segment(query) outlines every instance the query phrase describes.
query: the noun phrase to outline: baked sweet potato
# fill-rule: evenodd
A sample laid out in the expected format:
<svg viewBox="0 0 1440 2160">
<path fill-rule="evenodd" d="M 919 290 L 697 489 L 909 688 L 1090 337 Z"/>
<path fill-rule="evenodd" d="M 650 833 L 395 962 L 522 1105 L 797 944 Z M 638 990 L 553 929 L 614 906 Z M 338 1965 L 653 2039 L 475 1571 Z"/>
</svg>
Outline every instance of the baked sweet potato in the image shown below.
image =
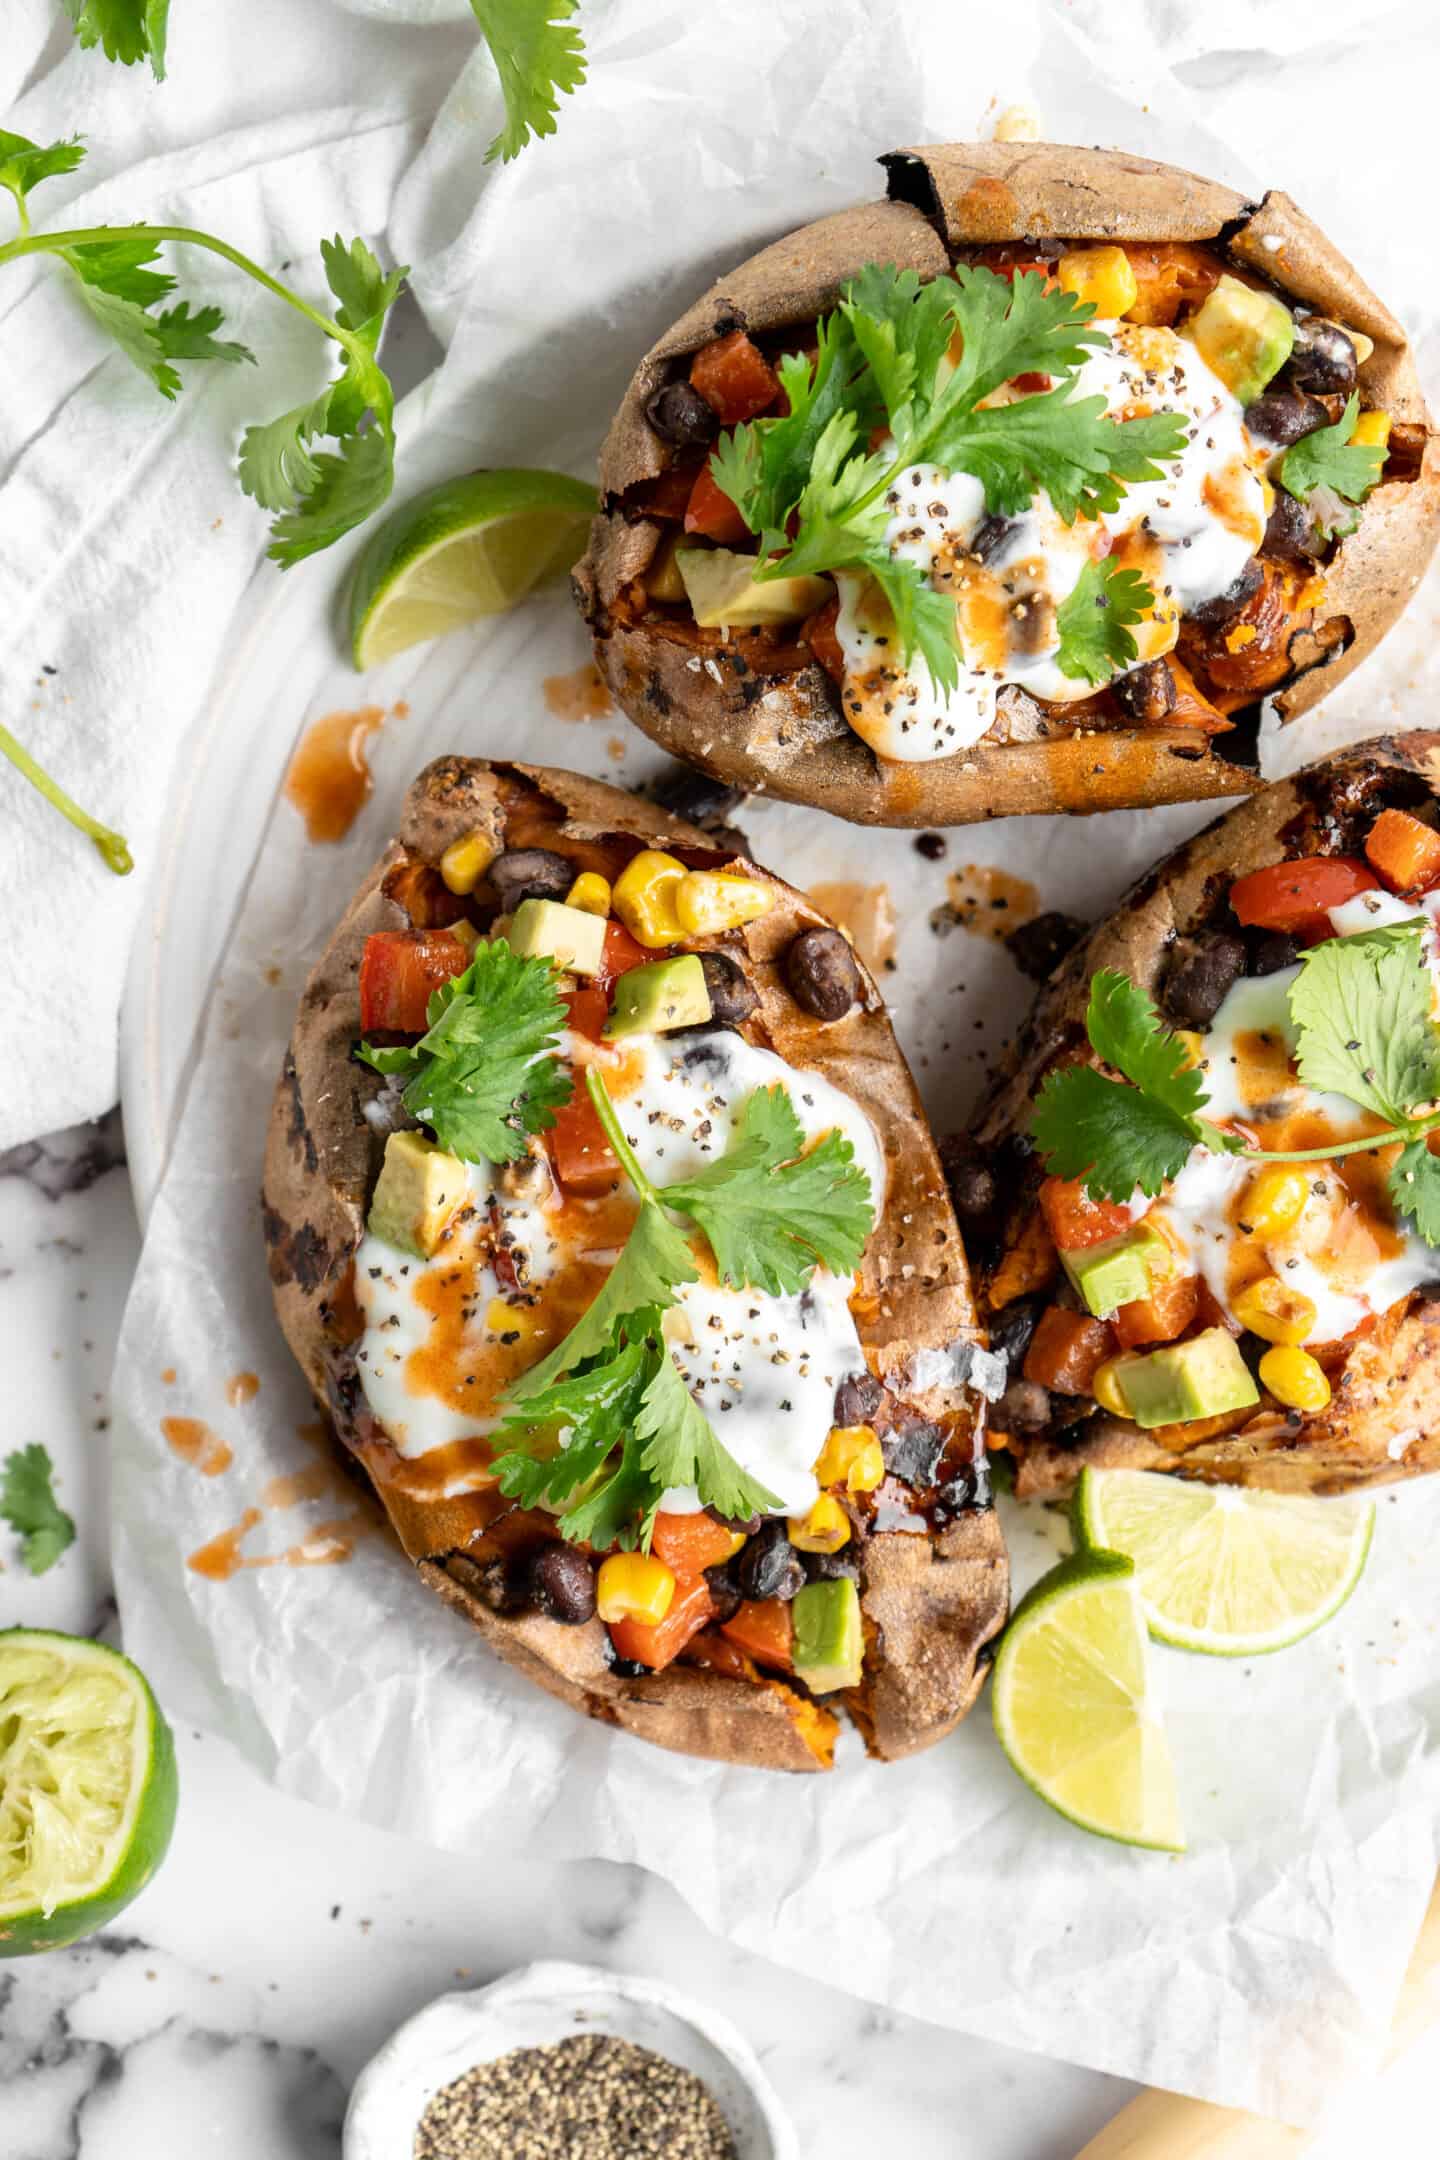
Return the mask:
<svg viewBox="0 0 1440 2160">
<path fill-rule="evenodd" d="M 1407 1225 L 1384 1181 L 1394 1150 L 1239 1171 L 1242 1182 L 1203 1201 L 1198 1232 L 1165 1260 L 1150 1304 L 1115 1311 L 1119 1409 L 1101 1371 L 1076 1392 L 1057 1382 L 1033 1349 L 1048 1313 L 1080 1320 L 1084 1283 L 1065 1284 L 1054 1247 L 1083 1267 L 1079 1183 L 1056 1185 L 1031 1134 L 1036 1101 L 1048 1077 L 1080 1063 L 1099 1065 L 1085 1025 L 1093 980 L 1111 969 L 1146 991 L 1167 1026 L 1183 1029 L 1210 1091 L 1227 1088 L 1225 1117 L 1261 1149 L 1323 1147 L 1338 1129 L 1300 1091 L 1267 977 L 1287 1001 L 1299 954 L 1316 941 L 1433 911 L 1440 860 L 1440 733 L 1423 730 L 1375 740 L 1302 771 L 1231 810 L 1144 876 L 1107 921 L 1063 961 L 1041 994 L 973 1126 L 972 1141 L 997 1168 L 999 1199 L 989 1221 L 966 1228 L 992 1342 L 1009 1355 L 1012 1383 L 991 1415 L 996 1439 L 1012 1453 L 1021 1497 L 1063 1494 L 1086 1465 L 1156 1469 L 1218 1482 L 1335 1494 L 1440 1468 L 1440 1260 Z M 1221 1329 L 1256 1380 L 1250 1404 L 1146 1428 L 1124 1414 L 1125 1351 Z M 1343 1291 L 1354 1326 L 1329 1337 L 1323 1307 L 1292 1325 L 1297 1287 L 1324 1299 Z M 1140 1218 L 1169 1235 L 1171 1184 Z M 1267 1363 L 1273 1347 L 1305 1344 L 1305 1364 Z M 1016 1264 L 1040 1236 L 1050 1256 L 1047 1271 Z M 1351 910 L 1336 927 L 1327 910 L 1343 904 Z M 1381 1262 L 1396 1262 L 1404 1273 L 1380 1277 Z"/>
<path fill-rule="evenodd" d="M 1250 793 L 1257 785 L 1253 710 L 1265 694 L 1292 723 L 1373 648 L 1413 592 L 1440 530 L 1440 459 L 1404 330 L 1327 237 L 1280 191 L 1255 204 L 1223 186 L 1120 152 L 1044 144 L 978 143 L 905 150 L 884 158 L 890 198 L 823 219 L 766 248 L 719 281 L 644 356 L 613 422 L 601 458 L 602 509 L 574 578 L 602 672 L 628 716 L 665 748 L 720 779 L 871 823 L 942 826 L 1030 812 L 1086 812 Z M 993 722 L 969 747 L 914 763 L 877 753 L 845 717 L 854 676 L 838 677 L 834 602 L 806 620 L 737 629 L 699 627 L 676 578 L 675 548 L 718 536 L 712 519 L 685 516 L 717 430 L 756 412 L 753 394 L 737 404 L 711 380 L 744 362 L 747 391 L 782 354 L 814 347 L 815 328 L 864 264 L 893 265 L 929 282 L 961 262 L 1051 274 L 1070 242 L 1124 252 L 1136 287 L 1128 324 L 1184 327 L 1222 276 L 1278 297 L 1300 321 L 1345 326 L 1340 367 L 1294 355 L 1273 381 L 1291 407 L 1270 431 L 1337 424 L 1347 372 L 1364 413 L 1388 415 L 1388 458 L 1350 536 L 1327 540 L 1282 489 L 1244 579 L 1181 625 L 1173 671 L 1163 655 L 1077 699 L 1001 686 Z M 1043 391 L 1044 375 L 1016 378 L 1018 391 Z"/>
<path fill-rule="evenodd" d="M 1004 1624 L 1007 1560 L 984 1478 L 983 1398 L 965 1384 L 983 1351 L 955 1218 L 915 1090 L 872 979 L 806 897 L 728 853 L 694 826 L 591 778 L 544 768 L 450 757 L 431 764 L 410 789 L 398 836 L 353 899 L 305 991 L 276 1096 L 266 1155 L 264 1221 L 279 1322 L 337 1438 L 374 1486 L 419 1577 L 472 1622 L 503 1657 L 572 1707 L 670 1749 L 748 1765 L 810 1771 L 830 1766 L 842 1698 L 876 1756 L 893 1759 L 937 1741 L 966 1714 L 984 1679 L 983 1647 Z M 685 948 L 717 963 L 736 1017 L 728 1034 L 834 1086 L 865 1114 L 885 1167 L 886 1193 L 848 1301 L 865 1366 L 825 1395 L 822 1428 L 867 1426 L 873 1475 L 837 1489 L 864 1630 L 863 1678 L 853 1692 L 815 1696 L 785 1668 L 787 1631 L 765 1625 L 764 1586 L 744 1565 L 752 1523 L 710 1551 L 706 1515 L 659 1516 L 653 1552 L 674 1562 L 680 1584 L 668 1634 L 637 1621 L 554 1617 L 554 1599 L 535 1590 L 537 1554 L 577 1556 L 582 1613 L 598 1551 L 556 1545 L 554 1517 L 504 1497 L 490 1464 L 504 1442 L 480 1435 L 406 1453 L 365 1393 L 380 1330 L 356 1261 L 396 1105 L 381 1076 L 359 1060 L 361 964 L 376 939 L 430 940 L 457 919 L 468 943 L 514 903 L 521 876 L 591 872 L 611 882 L 645 848 L 663 850 L 692 871 L 751 872 L 770 886 L 769 908 L 746 926 L 685 938 Z M 612 1177 L 588 1178 L 584 1145 L 561 1121 L 531 1143 L 548 1207 L 592 1212 L 599 1246 L 616 1244 Z M 817 936 L 854 993 L 828 1021 L 796 1002 L 796 939 Z M 529 1325 L 524 1257 L 483 1227 L 472 1232 L 521 1328 Z M 480 1263 L 441 1243 L 448 1310 L 474 1316 Z M 473 835 L 487 870 L 457 899 L 438 868 L 447 848 Z M 608 994 L 582 982 L 571 994 L 571 1028 L 598 1042 Z M 367 980 L 395 1034 L 394 971 L 367 966 Z M 829 1563 L 792 1552 L 780 1518 L 781 1573 L 822 1575 Z M 700 1570 L 735 1544 L 740 1596 Z M 462 1385 L 483 1368 L 467 1348 L 456 1371 Z M 775 1358 L 804 1357 L 803 1341 L 778 1341 Z M 737 1609 L 760 1619 L 725 1632 Z M 685 1055 L 705 1060 L 710 1030 Z"/>
</svg>

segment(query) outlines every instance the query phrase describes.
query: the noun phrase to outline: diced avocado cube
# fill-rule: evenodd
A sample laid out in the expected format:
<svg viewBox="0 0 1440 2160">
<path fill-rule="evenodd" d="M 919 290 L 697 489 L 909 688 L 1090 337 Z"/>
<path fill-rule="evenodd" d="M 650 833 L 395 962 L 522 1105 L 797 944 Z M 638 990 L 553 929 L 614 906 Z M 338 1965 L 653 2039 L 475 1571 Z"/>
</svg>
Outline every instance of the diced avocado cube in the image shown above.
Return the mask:
<svg viewBox="0 0 1440 2160">
<path fill-rule="evenodd" d="M 389 1135 L 383 1166 L 370 1204 L 368 1231 L 383 1242 L 422 1258 L 430 1257 L 439 1247 L 449 1221 L 468 1196 L 465 1165 L 421 1134 L 407 1130 Z"/>
<path fill-rule="evenodd" d="M 507 935 L 512 950 L 525 957 L 549 957 L 558 968 L 593 976 L 601 970 L 607 919 L 560 902 L 532 897 L 523 900 L 515 913 Z"/>
<path fill-rule="evenodd" d="M 709 1022 L 713 1010 L 699 955 L 686 954 L 633 969 L 617 978 L 611 1012 L 603 1033 L 611 1039 L 641 1032 L 666 1032 Z"/>
<path fill-rule="evenodd" d="M 815 1695 L 858 1686 L 862 1677 L 863 1641 L 859 1596 L 854 1581 L 841 1577 L 807 1584 L 792 1601 L 794 1670 Z"/>
<path fill-rule="evenodd" d="M 1275 296 L 1225 274 L 1220 279 L 1194 317 L 1189 330 L 1203 358 L 1244 406 L 1256 399 L 1289 357 L 1295 340 L 1295 323 L 1286 306 Z"/>
<path fill-rule="evenodd" d="M 675 558 L 696 623 L 702 627 L 736 626 L 743 627 L 800 620 L 813 613 L 834 596 L 830 580 L 811 575 L 759 580 L 755 576 L 759 558 L 720 548 L 679 550 Z"/>
<path fill-rule="evenodd" d="M 1107 1318 L 1122 1305 L 1150 1297 L 1155 1287 L 1174 1273 L 1175 1257 L 1173 1249 L 1154 1227 L 1142 1222 L 1128 1232 L 1085 1248 L 1062 1251 L 1061 1260 L 1068 1277 L 1094 1317 Z"/>
<path fill-rule="evenodd" d="M 1202 1419 L 1258 1404 L 1259 1392 L 1233 1338 L 1218 1325 L 1189 1339 L 1147 1354 L 1120 1359 L 1114 1369 L 1116 1384 L 1134 1422 L 1146 1429 Z"/>
</svg>

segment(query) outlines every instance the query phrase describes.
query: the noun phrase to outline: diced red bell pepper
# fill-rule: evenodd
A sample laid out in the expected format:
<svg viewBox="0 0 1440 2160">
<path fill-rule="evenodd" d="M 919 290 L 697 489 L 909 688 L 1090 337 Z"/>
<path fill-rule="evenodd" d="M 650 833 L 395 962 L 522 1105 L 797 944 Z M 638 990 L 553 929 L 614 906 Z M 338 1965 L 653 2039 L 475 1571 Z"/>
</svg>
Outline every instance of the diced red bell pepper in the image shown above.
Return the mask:
<svg viewBox="0 0 1440 2160">
<path fill-rule="evenodd" d="M 1392 892 L 1405 896 L 1420 895 L 1440 883 L 1440 833 L 1407 812 L 1389 808 L 1381 810 L 1365 842 L 1365 856 Z"/>
<path fill-rule="evenodd" d="M 743 1602 L 731 1618 L 722 1623 L 722 1632 L 758 1663 L 787 1670 L 793 1665 L 793 1616 L 790 1604 L 777 1599 Z"/>
<path fill-rule="evenodd" d="M 702 1512 L 684 1513 L 660 1512 L 655 1519 L 651 1551 L 681 1578 L 700 1576 L 709 1567 L 721 1564 L 729 1558 L 735 1543 L 734 1534 Z"/>
<path fill-rule="evenodd" d="M 599 981 L 591 979 L 565 995 L 563 1001 L 568 1011 L 568 1028 L 592 1042 L 600 1041 L 610 1008 L 610 993 Z"/>
<path fill-rule="evenodd" d="M 619 976 L 651 961 L 656 957 L 655 953 L 642 946 L 619 919 L 611 918 L 607 923 L 603 949 L 601 971 L 595 979 L 609 988 Z"/>
<path fill-rule="evenodd" d="M 1023 1377 L 1055 1392 L 1079 1396 L 1090 1392 L 1097 1369 L 1117 1351 L 1115 1332 L 1107 1323 L 1063 1307 L 1051 1306 L 1040 1317 L 1024 1361 Z"/>
<path fill-rule="evenodd" d="M 1011 387 L 1023 396 L 1047 393 L 1052 388 L 1052 377 L 1047 373 L 1035 371 L 1027 371 L 1011 379 Z"/>
<path fill-rule="evenodd" d="M 744 331 L 736 330 L 699 349 L 691 361 L 690 382 L 726 426 L 742 424 L 770 408 L 780 392 L 779 379 L 764 356 Z"/>
<path fill-rule="evenodd" d="M 837 683 L 842 681 L 845 673 L 845 655 L 836 630 L 839 608 L 838 594 L 807 620 L 802 631 L 802 642 L 806 644 L 814 657 Z"/>
<path fill-rule="evenodd" d="M 564 1190 L 584 1196 L 610 1191 L 620 1177 L 620 1166 L 579 1072 L 570 1099 L 556 1112 L 555 1122 L 544 1134 L 555 1173 Z"/>
<path fill-rule="evenodd" d="M 713 1616 L 715 1607 L 704 1577 L 691 1580 L 678 1579 L 672 1601 L 664 1619 L 653 1625 L 630 1618 L 611 1623 L 610 1631 L 615 1650 L 621 1658 L 643 1664 L 656 1672 L 668 1666 L 696 1633 L 705 1627 Z"/>
<path fill-rule="evenodd" d="M 707 462 L 696 478 L 684 515 L 684 528 L 687 533 L 696 533 L 727 546 L 734 546 L 749 537 L 749 529 L 735 504 L 719 487 Z"/>
<path fill-rule="evenodd" d="M 1153 1287 L 1150 1297 L 1121 1305 L 1113 1315 L 1113 1324 L 1122 1348 L 1131 1349 L 1141 1345 L 1176 1341 L 1190 1325 L 1197 1313 L 1199 1284 L 1197 1277 L 1178 1275 Z"/>
<path fill-rule="evenodd" d="M 1329 932 L 1328 911 L 1377 886 L 1376 875 L 1369 865 L 1354 858 L 1314 856 L 1267 866 L 1235 881 L 1230 890 L 1230 906 L 1241 924 L 1294 935 Z"/>
<path fill-rule="evenodd" d="M 412 930 L 375 932 L 366 939 L 359 976 L 360 1021 L 362 1032 L 384 1031 L 419 1035 L 426 1031 L 428 1002 L 432 992 L 443 983 L 464 972 L 471 960 L 465 945 L 447 930 Z"/>
<path fill-rule="evenodd" d="M 614 981 L 621 975 L 648 962 L 656 956 L 639 945 L 622 923 L 612 918 L 607 923 L 600 967 L 595 976 L 583 982 L 563 998 L 568 1010 L 568 1026 L 575 1032 L 594 1042 L 600 1041 L 610 1008 Z"/>
<path fill-rule="evenodd" d="M 1134 1219 L 1128 1205 L 1092 1198 L 1086 1190 L 1083 1179 L 1065 1180 L 1051 1176 L 1040 1187 L 1039 1202 L 1055 1244 L 1062 1251 L 1074 1251 L 1122 1234 L 1131 1228 Z"/>
</svg>

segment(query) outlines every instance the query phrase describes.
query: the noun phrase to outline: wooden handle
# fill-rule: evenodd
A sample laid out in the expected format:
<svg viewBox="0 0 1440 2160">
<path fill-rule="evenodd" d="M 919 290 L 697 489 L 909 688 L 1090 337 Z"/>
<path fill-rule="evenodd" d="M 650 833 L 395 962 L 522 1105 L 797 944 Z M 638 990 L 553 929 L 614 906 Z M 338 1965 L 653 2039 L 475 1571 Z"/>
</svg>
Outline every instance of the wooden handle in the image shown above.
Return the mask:
<svg viewBox="0 0 1440 2160">
<path fill-rule="evenodd" d="M 1310 2142 L 1310 2133 L 1272 2120 L 1152 2088 L 1133 2099 L 1077 2156 L 1075 2160 L 1291 2160 Z M 1438 1879 L 1402 1986 L 1391 2028 L 1386 2061 L 1402 2053 L 1440 2014 L 1440 1883 Z"/>
</svg>

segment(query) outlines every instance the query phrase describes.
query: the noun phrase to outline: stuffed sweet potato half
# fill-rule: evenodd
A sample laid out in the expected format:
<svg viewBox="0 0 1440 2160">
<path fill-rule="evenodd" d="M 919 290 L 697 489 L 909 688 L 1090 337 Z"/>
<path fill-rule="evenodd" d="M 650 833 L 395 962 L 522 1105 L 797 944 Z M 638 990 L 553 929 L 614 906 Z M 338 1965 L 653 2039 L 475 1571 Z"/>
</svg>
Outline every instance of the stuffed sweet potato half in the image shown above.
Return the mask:
<svg viewBox="0 0 1440 2160">
<path fill-rule="evenodd" d="M 984 1478 L 982 1350 L 961 1245 L 932 1141 L 877 990 L 845 940 L 801 895 L 691 826 L 600 782 L 564 772 L 449 757 L 427 768 L 410 791 L 400 834 L 355 897 L 306 990 L 275 1102 L 265 1166 L 265 1218 L 277 1313 L 316 1397 L 373 1485 L 419 1574 L 519 1669 L 574 1707 L 672 1749 L 761 1767 L 828 1768 L 843 1703 L 878 1757 L 898 1757 L 943 1737 L 970 1707 L 1008 1603 L 1005 1555 Z"/>
<path fill-rule="evenodd" d="M 944 825 L 1024 812 L 1092 810 L 1247 793 L 1254 785 L 1254 712 L 1265 695 L 1293 720 L 1372 647 L 1405 604 L 1435 543 L 1440 491 L 1428 417 L 1404 331 L 1333 246 L 1282 193 L 1253 205 L 1226 188 L 1120 153 L 1037 144 L 976 144 L 902 152 L 887 159 L 890 199 L 806 226 L 723 277 L 643 358 L 601 455 L 602 508 L 576 582 L 603 673 L 628 715 L 666 748 L 721 778 L 868 822 Z"/>
<path fill-rule="evenodd" d="M 977 1152 L 954 1180 L 982 1272 L 982 1307 L 1010 1383 L 992 1415 L 992 1442 L 1011 1451 L 1020 1495 L 1063 1493 L 1085 1465 L 1138 1467 L 1283 1490 L 1340 1491 L 1415 1475 L 1440 1465 L 1440 1248 L 1440 916 L 1440 734 L 1419 732 L 1372 742 L 1271 787 L 1211 825 L 1141 881 L 1111 919 L 1068 956 L 1042 994 L 972 1135 Z"/>
</svg>

